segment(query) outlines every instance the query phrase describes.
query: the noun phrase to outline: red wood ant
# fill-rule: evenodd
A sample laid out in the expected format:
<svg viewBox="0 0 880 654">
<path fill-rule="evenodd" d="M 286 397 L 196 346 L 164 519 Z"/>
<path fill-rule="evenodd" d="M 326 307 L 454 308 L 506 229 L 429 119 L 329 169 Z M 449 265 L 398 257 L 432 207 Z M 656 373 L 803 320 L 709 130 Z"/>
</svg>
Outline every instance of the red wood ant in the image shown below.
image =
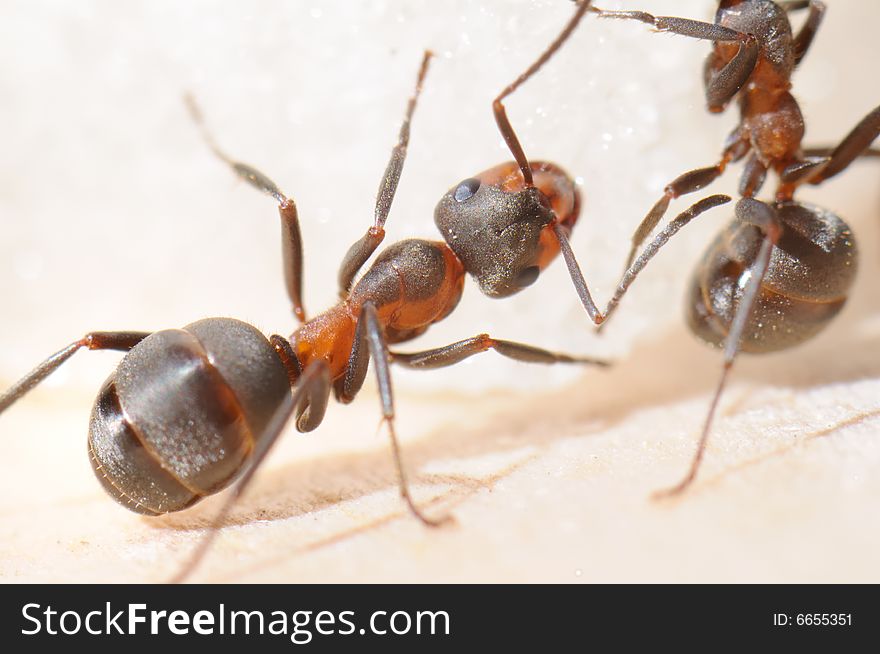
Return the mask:
<svg viewBox="0 0 880 654">
<path fill-rule="evenodd" d="M 798 104 L 790 92 L 792 74 L 804 58 L 820 26 L 826 7 L 818 0 L 720 0 L 714 23 L 648 14 L 641 11 L 610 11 L 589 7 L 599 17 L 642 21 L 661 31 L 714 42 L 704 68 L 705 96 L 709 112 L 719 113 L 737 99 L 741 120 L 726 141 L 720 160 L 715 165 L 686 172 L 673 180 L 634 232 L 624 274 L 603 315 L 606 321 L 643 267 L 692 217 L 684 214 L 671 222 L 636 256 L 649 235 L 656 228 L 674 198 L 700 190 L 719 177 L 730 163 L 746 159 L 734 220 L 710 244 L 692 278 L 687 300 L 688 326 L 705 341 L 724 350 L 724 365 L 689 471 L 679 483 L 657 496 L 680 494 L 694 480 L 703 457 L 714 416 L 731 369 L 739 351 L 757 353 L 777 351 L 796 345 L 819 333 L 842 308 L 857 269 L 856 241 L 848 225 L 831 211 L 794 200 L 795 189 L 804 184 L 817 185 L 843 171 L 860 155 L 878 156 L 878 151 L 868 148 L 880 133 L 880 106 L 868 113 L 835 148 L 802 148 L 805 125 Z M 755 199 L 771 170 L 780 178 L 773 203 Z M 808 9 L 807 20 L 795 34 L 788 13 Z"/>
<path fill-rule="evenodd" d="M 302 243 L 296 205 L 269 178 L 251 166 L 232 160 L 215 144 L 192 98 L 186 98 L 192 115 L 212 151 L 241 178 L 279 201 L 285 283 L 295 316 L 302 324 L 289 339 L 276 335 L 267 338 L 251 325 L 229 318 L 207 318 L 178 329 L 150 332 L 92 332 L 52 355 L 0 397 L 0 414 L 82 348 L 128 352 L 103 386 L 93 407 L 88 436 L 89 457 L 97 477 L 108 494 L 131 511 L 153 516 L 181 510 L 236 483 L 210 529 L 176 579 L 189 575 L 206 551 L 216 530 L 292 417 L 299 432 L 313 431 L 323 420 L 331 391 L 342 404 L 352 401 L 364 383 L 370 358 L 377 374 L 384 423 L 388 428 L 402 496 L 413 514 L 426 525 L 440 525 L 449 517 L 429 518 L 413 503 L 394 428 L 394 407 L 389 362 L 423 370 L 448 366 L 491 348 L 511 359 L 529 362 L 604 363 L 596 360 L 570 356 L 481 334 L 437 349 L 410 353 L 389 352 L 388 345 L 409 341 L 452 312 L 462 296 L 465 272 L 471 272 L 487 295 L 504 298 L 530 285 L 559 252 L 552 229 L 569 232 L 578 218 L 579 194 L 571 179 L 554 164 L 536 162 L 530 170 L 537 184 L 515 185 L 515 165 L 501 165 L 460 183 L 443 197 L 436 210 L 436 221 L 448 242 L 410 239 L 388 246 L 354 286 L 355 276 L 384 239 L 384 228 L 406 158 L 411 122 L 432 54 L 425 53 L 394 149 L 379 188 L 374 223 L 347 253 L 339 270 L 340 303 L 307 321 L 302 299 Z"/>
<path fill-rule="evenodd" d="M 188 98 L 189 108 L 210 149 L 242 179 L 279 202 L 286 289 L 296 317 L 302 323 L 289 339 L 276 335 L 267 338 L 253 326 L 230 318 L 208 318 L 177 329 L 148 332 L 91 332 L 54 354 L 0 396 L 0 414 L 83 348 L 127 352 L 101 389 L 91 415 L 88 442 L 91 463 L 104 489 L 123 506 L 142 514 L 157 515 L 186 509 L 205 497 L 233 486 L 207 532 L 175 580 L 182 580 L 195 569 L 234 504 L 291 418 L 299 432 L 313 431 L 323 420 L 331 391 L 342 404 L 352 401 L 364 382 L 371 358 L 378 381 L 383 420 L 388 430 L 402 496 L 412 513 L 426 525 L 439 525 L 449 517 L 429 518 L 413 503 L 395 432 L 390 362 L 420 370 L 450 366 L 490 348 L 513 360 L 538 363 L 581 363 L 605 365 L 603 361 L 559 353 L 482 334 L 434 349 L 409 353 L 390 351 L 388 346 L 414 339 L 454 310 L 462 294 L 465 273 L 471 273 L 486 296 L 503 298 L 530 286 L 561 250 L 580 298 L 593 320 L 600 320 L 568 242 L 580 210 L 579 191 L 570 177 L 554 163 L 528 162 L 506 116 L 503 101 L 552 57 L 584 15 L 589 3 L 581 4 L 562 33 L 530 68 L 500 94 L 493 105 L 497 123 L 516 160 L 489 169 L 456 185 L 443 196 L 435 210 L 435 221 L 445 241 L 409 239 L 387 247 L 355 284 L 354 279 L 381 242 L 407 153 L 410 125 L 432 55 L 425 53 L 399 134 L 379 188 L 373 225 L 346 253 L 339 271 L 340 303 L 309 320 L 301 299 L 303 250 L 296 205 L 268 176 L 227 156 L 209 133 L 195 103 Z M 694 205 L 692 215 L 728 200 L 720 196 Z"/>
</svg>

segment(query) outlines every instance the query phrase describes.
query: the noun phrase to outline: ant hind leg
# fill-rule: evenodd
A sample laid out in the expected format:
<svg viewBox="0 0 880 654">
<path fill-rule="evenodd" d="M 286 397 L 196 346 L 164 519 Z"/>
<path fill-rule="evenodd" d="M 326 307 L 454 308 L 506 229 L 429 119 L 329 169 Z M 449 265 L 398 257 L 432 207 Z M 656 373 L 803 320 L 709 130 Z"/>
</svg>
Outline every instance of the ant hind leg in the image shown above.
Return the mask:
<svg viewBox="0 0 880 654">
<path fill-rule="evenodd" d="M 44 361 L 0 396 L 0 414 L 44 380 L 68 360 L 79 350 L 84 347 L 90 350 L 107 350 L 128 351 L 149 335 L 151 332 L 138 332 L 119 331 L 115 332 L 92 332 L 52 355 Z"/>
<path fill-rule="evenodd" d="M 655 492 L 653 498 L 658 499 L 676 496 L 688 488 L 695 478 L 703 458 L 714 417 L 723 391 L 739 350 L 743 335 L 754 308 L 765 275 L 769 266 L 772 251 L 781 234 L 781 226 L 774 209 L 762 202 L 747 197 L 739 201 L 736 207 L 736 216 L 739 221 L 759 227 L 765 235 L 754 263 L 750 271 L 749 279 L 737 307 L 724 347 L 724 361 L 721 375 L 710 405 L 696 450 L 687 473 L 679 483 L 669 488 Z"/>
<path fill-rule="evenodd" d="M 290 420 L 310 397 L 318 396 L 330 385 L 328 368 L 322 361 L 308 366 L 301 376 L 293 392 L 276 411 L 266 428 L 264 435 L 257 443 L 252 456 L 252 462 L 242 477 L 232 486 L 226 499 L 191 554 L 189 558 L 176 574 L 170 579 L 170 583 L 181 583 L 189 577 L 201 562 L 218 534 L 220 528 L 232 509 L 249 485 L 274 444 L 285 430 Z"/>
</svg>

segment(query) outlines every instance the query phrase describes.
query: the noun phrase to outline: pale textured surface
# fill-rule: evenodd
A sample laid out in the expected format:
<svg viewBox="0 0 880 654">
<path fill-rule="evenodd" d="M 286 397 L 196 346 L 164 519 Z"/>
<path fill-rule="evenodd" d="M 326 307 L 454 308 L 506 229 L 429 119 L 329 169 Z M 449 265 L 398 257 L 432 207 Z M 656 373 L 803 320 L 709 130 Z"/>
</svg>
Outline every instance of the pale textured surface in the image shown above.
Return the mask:
<svg viewBox="0 0 880 654">
<path fill-rule="evenodd" d="M 680 322 L 682 286 L 703 244 L 730 212 L 717 210 L 686 231 L 638 283 L 606 336 L 592 336 L 560 264 L 514 300 L 488 301 L 470 284 L 462 308 L 418 344 L 430 347 L 482 331 L 571 351 L 614 354 L 622 363 L 612 371 L 584 373 L 511 364 L 492 354 L 442 373 L 396 374 L 403 451 L 418 480 L 417 497 L 457 516 L 457 526 L 429 532 L 407 515 L 398 499 L 384 434 L 375 435 L 379 407 L 370 388 L 351 407 L 335 407 L 317 434 L 283 439 L 199 574 L 200 580 L 589 581 L 627 580 L 880 581 L 878 515 L 880 323 L 876 289 L 880 240 L 877 166 L 868 163 L 802 198 L 833 208 L 851 222 L 860 239 L 864 263 L 849 307 L 832 328 L 803 349 L 739 363 L 698 484 L 681 502 L 661 506 L 646 499 L 650 491 L 676 480 L 687 465 L 718 369 L 718 355 L 692 340 Z M 235 315 L 272 332 L 291 324 L 280 275 L 273 203 L 240 184 L 204 150 L 179 101 L 181 90 L 194 90 L 225 149 L 264 170 L 298 200 L 307 250 L 306 305 L 312 312 L 333 301 L 336 264 L 351 241 L 363 232 L 423 46 L 438 51 L 414 125 L 411 152 L 389 223 L 389 239 L 434 234 L 431 211 L 440 194 L 460 179 L 508 158 L 491 118 L 490 98 L 532 59 L 571 14 L 567 2 L 443 3 L 421 2 L 278 4 L 251 16 L 234 3 L 4 3 L 0 34 L 2 114 L 0 288 L 3 304 L 0 386 L 5 387 L 46 354 L 90 329 L 175 327 L 208 315 Z M 683 170 L 712 163 L 734 118 L 705 115 L 698 78 L 706 45 L 649 33 L 646 27 L 588 20 L 560 57 L 507 104 L 530 157 L 552 159 L 583 180 L 585 207 L 573 243 L 597 298 L 608 297 L 620 268 L 631 230 L 668 180 Z M 5 466 L 0 482 L 0 577 L 4 580 L 162 580 L 175 570 L 217 504 L 214 500 L 181 515 L 149 521 L 126 512 L 104 496 L 89 470 L 84 440 L 90 402 L 118 355 L 85 353 L 0 420 Z M 878 57 L 871 31 L 880 9 L 859 0 L 837 0 L 795 84 L 813 143 L 838 139 L 880 99 L 877 82 L 858 73 Z M 714 3 L 646 1 L 624 5 L 707 19 Z M 715 188 L 735 189 L 736 171 Z"/>
</svg>

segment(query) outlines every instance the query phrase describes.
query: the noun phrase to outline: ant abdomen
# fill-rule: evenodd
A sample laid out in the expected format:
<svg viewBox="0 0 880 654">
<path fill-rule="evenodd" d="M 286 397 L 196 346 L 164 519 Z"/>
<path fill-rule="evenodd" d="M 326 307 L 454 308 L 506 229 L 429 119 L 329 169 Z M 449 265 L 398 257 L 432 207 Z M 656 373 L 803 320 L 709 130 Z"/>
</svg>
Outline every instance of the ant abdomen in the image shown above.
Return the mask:
<svg viewBox="0 0 880 654">
<path fill-rule="evenodd" d="M 131 349 L 106 381 L 93 408 L 88 438 L 90 458 L 98 479 L 113 498 L 133 511 L 153 515 L 181 510 L 229 485 L 243 469 L 256 445 L 290 388 L 287 371 L 269 341 L 256 328 L 235 319 L 214 318 L 197 321 L 181 329 L 156 331 Z"/>
<path fill-rule="evenodd" d="M 857 249 L 851 229 L 843 220 L 828 210 L 797 202 L 784 202 L 775 206 L 782 230 L 742 337 L 741 350 L 755 353 L 776 351 L 799 344 L 822 330 L 844 305 L 857 268 Z M 687 319 L 692 331 L 708 342 L 719 347 L 724 344 L 764 236 L 758 227 L 735 220 L 716 238 L 704 254 L 703 261 L 692 278 L 687 305 Z"/>
</svg>

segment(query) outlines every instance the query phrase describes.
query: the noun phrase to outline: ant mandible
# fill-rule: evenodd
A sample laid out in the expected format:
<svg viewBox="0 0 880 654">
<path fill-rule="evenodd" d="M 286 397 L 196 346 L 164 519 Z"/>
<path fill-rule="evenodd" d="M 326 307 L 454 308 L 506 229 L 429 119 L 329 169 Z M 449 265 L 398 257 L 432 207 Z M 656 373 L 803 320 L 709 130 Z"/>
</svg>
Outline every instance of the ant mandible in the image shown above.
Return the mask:
<svg viewBox="0 0 880 654">
<path fill-rule="evenodd" d="M 686 214 L 671 221 L 637 256 L 639 249 L 661 220 L 672 199 L 700 190 L 719 177 L 729 164 L 747 158 L 741 179 L 734 219 L 708 247 L 689 285 L 687 323 L 696 336 L 724 350 L 723 368 L 689 470 L 679 484 L 655 494 L 660 497 L 679 494 L 693 482 L 704 454 L 714 415 L 738 352 L 762 353 L 787 349 L 816 335 L 841 310 L 857 270 L 857 248 L 849 226 L 830 210 L 794 201 L 794 192 L 803 184 L 817 185 L 844 171 L 858 156 L 879 154 L 869 147 L 880 133 L 880 106 L 869 112 L 834 149 L 802 148 L 805 124 L 797 102 L 790 92 L 792 74 L 810 48 L 826 9 L 818 0 L 775 2 L 769 0 L 721 0 L 713 23 L 674 17 L 656 16 L 640 11 L 610 11 L 589 7 L 599 17 L 641 21 L 666 32 L 714 42 L 704 69 L 705 95 L 709 112 L 719 113 L 737 99 L 741 120 L 727 140 L 717 164 L 687 172 L 671 181 L 634 233 L 623 276 L 603 315 L 607 319 L 648 261 L 692 218 Z M 772 204 L 755 199 L 771 170 L 780 178 Z M 807 9 L 809 14 L 799 32 L 794 33 L 787 13 Z"/>
<path fill-rule="evenodd" d="M 384 239 L 386 222 L 406 158 L 411 122 L 432 54 L 425 52 L 397 140 L 378 190 L 374 223 L 344 256 L 339 273 L 340 303 L 307 321 L 302 299 L 303 249 L 296 206 L 266 175 L 227 156 L 210 134 L 193 99 L 187 98 L 189 109 L 210 149 L 242 179 L 279 202 L 285 287 L 300 325 L 289 339 L 273 334 L 268 339 L 252 325 L 230 318 L 208 318 L 177 329 L 148 332 L 92 332 L 53 354 L 0 397 L 0 414 L 83 348 L 127 352 L 104 384 L 92 410 L 88 440 L 90 460 L 101 485 L 117 502 L 136 512 L 153 516 L 182 510 L 231 485 L 232 489 L 190 558 L 173 580 L 182 581 L 197 567 L 227 515 L 291 419 L 300 432 L 313 431 L 323 420 L 331 391 L 342 404 L 352 401 L 364 383 L 370 358 L 377 377 L 383 420 L 388 430 L 402 496 L 412 513 L 427 525 L 437 525 L 448 519 L 426 517 L 413 501 L 394 428 L 395 412 L 389 363 L 422 370 L 450 366 L 490 348 L 514 360 L 537 363 L 581 363 L 605 365 L 603 361 L 559 353 L 482 334 L 442 347 L 414 353 L 391 352 L 387 346 L 413 339 L 453 312 L 462 294 L 465 272 L 474 276 L 484 294 L 502 299 L 530 286 L 561 250 L 584 306 L 595 322 L 601 321 L 568 242 L 580 208 L 579 192 L 572 179 L 558 166 L 545 162 L 527 162 L 501 102 L 551 58 L 581 19 L 590 3 L 583 3 L 560 35 L 532 66 L 498 96 L 493 106 L 498 125 L 517 162 L 502 163 L 460 183 L 444 194 L 435 211 L 435 221 L 446 241 L 407 239 L 385 249 L 354 285 L 355 277 Z M 729 199 L 721 196 L 704 200 L 690 210 L 693 215 Z"/>
</svg>

